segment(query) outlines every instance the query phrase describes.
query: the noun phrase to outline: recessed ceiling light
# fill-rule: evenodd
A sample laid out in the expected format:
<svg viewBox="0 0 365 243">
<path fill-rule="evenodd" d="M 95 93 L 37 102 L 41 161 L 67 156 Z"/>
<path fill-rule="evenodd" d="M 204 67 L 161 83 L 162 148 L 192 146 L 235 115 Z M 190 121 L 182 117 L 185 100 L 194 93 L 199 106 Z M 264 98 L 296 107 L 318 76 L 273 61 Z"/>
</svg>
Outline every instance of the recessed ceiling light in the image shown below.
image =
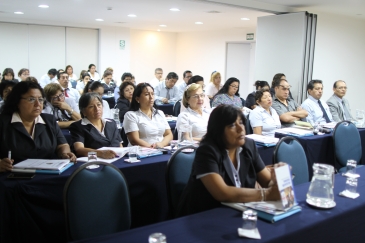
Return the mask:
<svg viewBox="0 0 365 243">
<path fill-rule="evenodd" d="M 158 25 L 161 27 L 168 27 L 166 25 L 162 24 L 163 25 Z"/>
<path fill-rule="evenodd" d="M 18 11 L 15 12 L 13 13 L 16 14 L 20 14 L 20 15 L 25 13 Z"/>
<path fill-rule="evenodd" d="M 157 29 L 157 31 L 160 31 L 160 29 Z"/>
<path fill-rule="evenodd" d="M 100 21 L 100 22 L 105 20 L 99 18 L 94 20 L 99 21 Z"/>
<path fill-rule="evenodd" d="M 40 5 L 37 7 L 42 8 L 49 8 L 49 6 L 47 5 Z"/>
<path fill-rule="evenodd" d="M 129 14 L 128 17 L 138 17 L 134 14 Z"/>
<path fill-rule="evenodd" d="M 170 11 L 176 11 L 177 12 L 181 10 L 177 8 L 176 8 L 171 8 Z"/>
<path fill-rule="evenodd" d="M 204 24 L 202 23 L 204 22 L 195 22 L 195 24 L 200 25 Z"/>
<path fill-rule="evenodd" d="M 241 18 L 241 20 L 246 20 L 246 21 L 251 19 L 247 18 Z"/>
</svg>

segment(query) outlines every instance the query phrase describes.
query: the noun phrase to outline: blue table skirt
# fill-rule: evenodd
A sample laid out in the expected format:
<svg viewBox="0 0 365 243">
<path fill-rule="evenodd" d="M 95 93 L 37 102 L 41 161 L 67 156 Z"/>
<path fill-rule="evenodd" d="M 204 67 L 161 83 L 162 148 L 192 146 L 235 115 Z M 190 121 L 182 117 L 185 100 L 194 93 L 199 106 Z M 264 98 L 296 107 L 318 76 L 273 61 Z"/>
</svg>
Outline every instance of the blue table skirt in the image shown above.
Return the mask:
<svg viewBox="0 0 365 243">
<path fill-rule="evenodd" d="M 174 104 L 163 104 L 161 105 L 156 105 L 157 109 L 162 110 L 165 114 L 172 115 L 173 115 L 173 108 Z"/>
<path fill-rule="evenodd" d="M 168 242 L 181 243 L 191 242 L 198 243 L 203 243 L 207 242 L 212 243 L 238 243 L 247 242 L 258 243 L 265 242 L 292 243 L 325 242 L 364 242 L 365 208 L 365 167 L 359 169 L 361 176 L 358 182 L 358 190 L 360 193 L 360 197 L 356 199 L 343 198 L 338 195 L 340 191 L 344 190 L 346 179 L 340 175 L 336 175 L 334 193 L 335 197 L 336 207 L 329 209 L 318 209 L 312 207 L 305 203 L 307 193 L 310 183 L 302 184 L 295 187 L 295 191 L 298 202 L 303 211 L 273 224 L 258 219 L 257 225 L 261 235 L 261 240 L 256 240 L 245 238 L 238 237 L 237 228 L 242 227 L 242 212 L 224 206 L 197 214 L 143 227 L 105 236 L 79 241 L 78 242 L 92 243 L 101 242 L 107 243 L 118 242 L 125 242 L 132 243 L 147 242 L 149 235 L 156 232 L 161 232 L 165 234 Z"/>
</svg>

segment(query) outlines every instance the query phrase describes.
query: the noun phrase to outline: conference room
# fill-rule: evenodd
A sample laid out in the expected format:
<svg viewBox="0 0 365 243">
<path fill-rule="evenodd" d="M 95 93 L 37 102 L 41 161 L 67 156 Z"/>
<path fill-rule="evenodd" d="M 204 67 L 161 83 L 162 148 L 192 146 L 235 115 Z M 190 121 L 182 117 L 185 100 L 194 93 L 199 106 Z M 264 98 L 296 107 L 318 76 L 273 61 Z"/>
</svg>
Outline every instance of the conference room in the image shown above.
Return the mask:
<svg viewBox="0 0 365 243">
<path fill-rule="evenodd" d="M 361 79 L 364 75 L 365 51 L 362 44 L 365 39 L 364 16 L 358 5 L 346 8 L 337 5 L 293 7 L 304 3 L 296 1 L 286 6 L 277 1 L 264 2 L 260 5 L 256 2 L 224 1 L 220 4 L 215 1 L 175 1 L 173 6 L 165 1 L 157 1 L 153 6 L 144 0 L 131 3 L 124 1 L 105 3 L 97 1 L 87 5 L 69 1 L 70 6 L 75 6 L 72 12 L 60 3 L 51 2 L 48 9 L 39 8 L 26 1 L 6 5 L 7 16 L 0 15 L 0 30 L 6 38 L 1 39 L 2 53 L 6 58 L 0 60 L 0 68 L 11 67 L 17 70 L 28 66 L 31 76 L 39 78 L 51 68 L 64 68 L 68 63 L 72 65 L 77 75 L 91 63 L 95 63 L 99 74 L 108 67 L 114 68 L 113 79 L 119 81 L 124 72 L 131 72 L 136 78 L 136 83 L 147 82 L 153 78 L 155 68 L 161 67 L 165 75 L 172 70 L 181 76 L 186 69 L 192 70 L 193 74 L 203 76 L 207 85 L 212 71 L 220 71 L 223 82 L 233 75 L 240 80 L 240 95 L 244 98 L 254 90 L 254 80 L 266 80 L 270 83 L 274 73 L 283 72 L 294 86 L 294 96 L 300 102 L 306 98 L 302 86 L 304 82 L 302 63 L 293 64 L 297 57 L 290 56 L 283 47 L 269 55 L 268 49 L 260 49 L 260 31 L 257 27 L 258 18 L 275 17 L 277 13 L 305 11 L 317 15 L 315 46 L 306 72 L 307 78 L 321 78 L 324 84 L 324 100 L 332 96 L 332 83 L 339 79 L 345 80 L 348 87 L 347 97 L 353 111 L 363 108 L 361 100 Z M 6 231 L 15 236 L 20 228 L 26 232 L 21 240 L 59 241 L 63 242 L 67 240 L 62 200 L 63 185 L 74 170 L 80 167 L 81 163 L 57 176 L 37 175 L 29 181 L 4 179 L 7 175 L 1 174 L 2 199 L 1 205 L 18 205 L 17 207 L 1 208 L 3 219 L 15 218 L 10 222 L 17 222 L 19 226 L 12 227 L 1 221 L 2 237 L 7 237 Z M 154 223 L 166 221 L 169 217 L 165 172 L 169 155 L 145 159 L 139 164 L 129 164 L 119 160 L 113 164 L 123 172 L 128 184 L 131 202 L 132 230 L 145 226 L 149 227 L 146 232 L 158 229 L 169 237 L 170 233 Z M 333 148 L 331 135 L 325 135 L 319 145 L 315 138 L 302 138 L 300 141 L 310 162 L 333 162 L 333 152 L 323 153 Z M 276 45 L 288 46 L 283 42 L 292 38 L 292 30 L 287 30 L 282 27 L 269 38 Z M 272 164 L 273 147 L 257 147 L 265 164 Z M 234 218 L 233 224 L 237 224 L 240 219 L 240 212 L 226 208 L 229 217 Z M 239 241 L 235 225 L 225 238 L 217 238 L 218 243 L 233 237 Z M 272 226 L 261 223 L 267 231 L 277 227 L 285 228 L 289 221 L 284 220 Z M 215 242 L 211 239 L 197 238 L 202 242 Z M 293 216 L 291 223 L 302 220 Z M 128 242 L 133 242 L 133 237 L 125 236 Z M 142 237 L 147 241 L 149 235 L 144 232 Z M 246 54 L 245 61 L 239 58 L 241 54 Z M 359 130 L 360 137 L 363 142 L 363 131 Z M 180 8 L 178 13 L 169 8 Z M 16 15 L 17 10 L 25 13 Z M 3 202 L 9 198 L 13 201 Z M 283 229 L 281 237 L 286 233 Z M 47 199 L 43 198 L 45 191 Z M 191 234 L 197 235 L 190 229 Z"/>
</svg>

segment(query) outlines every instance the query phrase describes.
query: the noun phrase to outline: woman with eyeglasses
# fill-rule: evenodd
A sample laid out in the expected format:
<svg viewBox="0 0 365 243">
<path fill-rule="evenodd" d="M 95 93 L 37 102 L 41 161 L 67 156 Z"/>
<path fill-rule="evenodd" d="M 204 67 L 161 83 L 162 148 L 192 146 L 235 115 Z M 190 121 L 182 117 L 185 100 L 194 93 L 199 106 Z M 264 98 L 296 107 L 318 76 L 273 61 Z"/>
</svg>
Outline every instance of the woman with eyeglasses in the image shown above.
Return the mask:
<svg viewBox="0 0 365 243">
<path fill-rule="evenodd" d="M 212 107 L 217 107 L 217 106 L 222 104 L 231 105 L 241 109 L 243 108 L 242 102 L 239 95 L 239 89 L 240 81 L 236 78 L 232 77 L 227 80 L 223 86 L 213 98 L 212 105 Z"/>
<path fill-rule="evenodd" d="M 23 68 L 18 72 L 18 76 L 21 82 L 22 81 L 26 81 L 26 80 L 29 76 L 30 75 L 29 70 L 30 69 Z"/>
<path fill-rule="evenodd" d="M 30 158 L 39 159 L 53 159 L 57 158 L 68 159 L 72 161 L 76 161 L 76 156 L 72 153 L 68 144 L 64 136 L 53 115 L 46 114 L 42 113 L 44 101 L 44 91 L 38 83 L 28 81 L 24 81 L 17 84 L 13 87 L 12 91 L 8 96 L 2 108 L 2 113 L 0 116 L 0 128 L 1 134 L 0 145 L 0 171 L 8 171 L 12 169 L 12 165 L 16 163 Z M 7 157 L 11 151 L 11 159 Z"/>
<path fill-rule="evenodd" d="M 65 96 L 61 86 L 57 83 L 50 83 L 44 87 L 44 90 L 47 102 L 43 111 L 43 113 L 49 114 L 53 115 L 58 122 L 58 124 L 62 129 L 67 128 L 74 122 L 80 120 L 81 118 L 79 109 L 74 99 Z"/>
<path fill-rule="evenodd" d="M 189 79 L 188 84 L 189 85 L 194 83 L 197 84 L 201 85 L 203 92 L 205 93 L 205 89 L 204 78 L 202 76 L 196 75 Z M 211 109 L 209 96 L 205 94 L 205 95 L 203 107 L 205 109 L 208 111 L 212 110 Z M 181 105 L 180 113 L 186 111 L 186 107 L 183 105 Z"/>
<path fill-rule="evenodd" d="M 203 109 L 205 96 L 201 85 L 193 83 L 187 86 L 183 95 L 183 99 L 182 103 L 186 109 L 184 112 L 180 113 L 178 117 L 176 126 L 179 131 L 180 126 L 181 127 L 188 125 L 192 127 L 192 132 L 193 140 L 200 141 L 201 139 L 206 133 L 207 126 L 209 118 L 210 111 L 204 108 Z"/>
<path fill-rule="evenodd" d="M 139 83 L 133 93 L 133 95 L 130 110 L 125 115 L 123 125 L 124 129 L 129 141 L 129 146 L 136 145 L 153 148 L 162 148 L 168 145 L 173 138 L 171 130 L 163 111 L 155 109 L 154 106 L 155 96 L 153 87 L 148 83 Z"/>
</svg>

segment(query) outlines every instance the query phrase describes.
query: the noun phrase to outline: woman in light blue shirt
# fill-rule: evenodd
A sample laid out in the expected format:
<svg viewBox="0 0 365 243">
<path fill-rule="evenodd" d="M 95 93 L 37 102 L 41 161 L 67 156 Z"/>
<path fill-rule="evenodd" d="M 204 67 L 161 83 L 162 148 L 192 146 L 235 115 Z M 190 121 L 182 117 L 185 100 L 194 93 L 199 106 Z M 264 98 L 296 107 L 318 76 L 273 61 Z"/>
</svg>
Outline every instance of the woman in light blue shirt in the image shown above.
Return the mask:
<svg viewBox="0 0 365 243">
<path fill-rule="evenodd" d="M 281 125 L 279 117 L 276 111 L 271 107 L 272 103 L 272 98 L 270 93 L 268 89 L 264 89 L 256 91 L 255 98 L 257 105 L 255 109 L 250 112 L 249 116 L 250 124 L 253 129 L 253 133 L 266 136 L 270 136 L 274 137 L 275 133 L 275 130 L 281 128 Z"/>
</svg>

